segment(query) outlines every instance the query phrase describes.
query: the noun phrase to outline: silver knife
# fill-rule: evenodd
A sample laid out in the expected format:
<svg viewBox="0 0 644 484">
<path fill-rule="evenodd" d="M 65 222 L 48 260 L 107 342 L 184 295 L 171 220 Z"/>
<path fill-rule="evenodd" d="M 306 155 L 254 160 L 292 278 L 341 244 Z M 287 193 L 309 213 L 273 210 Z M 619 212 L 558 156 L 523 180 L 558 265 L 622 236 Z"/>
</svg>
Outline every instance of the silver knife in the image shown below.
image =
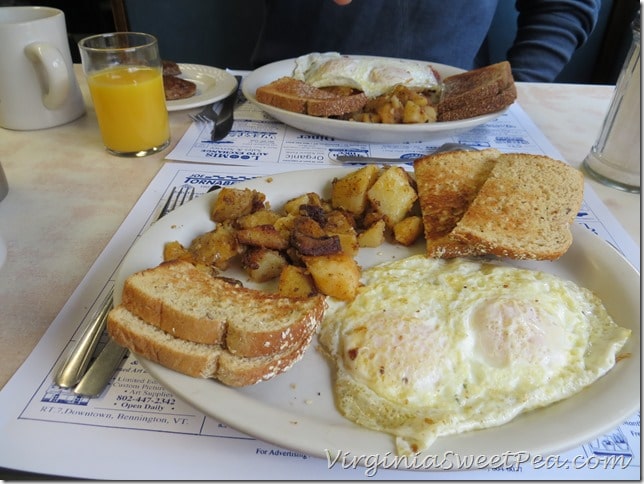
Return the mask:
<svg viewBox="0 0 644 484">
<path fill-rule="evenodd" d="M 122 361 L 128 350 L 117 343 L 110 337 L 108 342 L 98 356 L 95 361 L 77 385 L 74 387 L 73 392 L 78 395 L 92 397 L 98 396 L 106 387 L 105 383 L 108 382 Z"/>
<path fill-rule="evenodd" d="M 379 164 L 396 164 L 409 163 L 415 160 L 411 158 L 407 159 L 364 156 L 338 155 L 335 159 L 340 162 L 345 163 Z M 448 142 L 450 143 L 445 143 L 432 152 L 432 154 L 453 151 L 476 151 L 476 148 L 466 145 L 458 143 Z"/>
<path fill-rule="evenodd" d="M 61 366 L 55 378 L 56 384 L 62 388 L 70 388 L 77 384 L 86 370 L 91 358 L 105 328 L 106 324 L 107 315 L 112 306 L 106 302 L 112 299 L 113 295 L 113 291 L 111 288 L 102 305 L 100 310 L 85 330 L 74 348 Z"/>
<path fill-rule="evenodd" d="M 241 76 L 236 76 L 237 81 L 237 86 L 232 93 L 227 96 L 221 103 L 221 106 L 211 132 L 211 141 L 216 142 L 226 137 L 229 133 L 232 127 L 234 120 L 234 110 L 236 103 Z"/>
<path fill-rule="evenodd" d="M 338 155 L 335 159 L 340 162 L 345 163 L 377 164 L 399 164 L 413 162 L 415 159 L 388 158 L 379 157 L 363 156 L 342 155 Z"/>
<path fill-rule="evenodd" d="M 112 338 L 108 336 L 108 342 L 101 351 L 98 356 L 74 388 L 74 393 L 79 395 L 91 397 L 97 396 L 106 388 L 108 383 L 128 351 L 125 347 L 118 345 Z M 157 221 L 175 208 L 192 199 L 194 195 L 194 188 L 189 186 L 187 192 L 183 186 L 177 191 L 174 187 L 168 199 L 162 209 L 157 219 Z M 113 287 L 108 296 L 110 304 L 104 304 L 102 314 L 104 313 L 102 327 L 105 328 L 107 315 L 113 306 Z M 102 329 L 98 334 L 95 344 L 103 331 Z M 93 351 L 86 357 L 88 361 Z M 215 190 L 213 186 L 210 191 Z"/>
</svg>

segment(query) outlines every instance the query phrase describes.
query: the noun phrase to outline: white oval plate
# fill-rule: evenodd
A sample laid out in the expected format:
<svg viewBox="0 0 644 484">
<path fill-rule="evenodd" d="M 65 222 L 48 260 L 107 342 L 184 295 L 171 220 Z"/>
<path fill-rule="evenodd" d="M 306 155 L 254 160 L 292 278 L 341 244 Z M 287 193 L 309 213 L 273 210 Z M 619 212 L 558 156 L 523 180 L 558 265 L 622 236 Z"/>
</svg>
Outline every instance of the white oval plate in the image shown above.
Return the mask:
<svg viewBox="0 0 644 484">
<path fill-rule="evenodd" d="M 283 76 L 291 76 L 295 65 L 295 59 L 288 59 L 263 66 L 253 71 L 245 77 L 242 83 L 242 91 L 246 98 L 265 112 L 283 123 L 298 129 L 318 134 L 351 141 L 374 143 L 394 143 L 428 141 L 454 135 L 468 130 L 492 120 L 501 115 L 506 109 L 493 113 L 462 120 L 431 123 L 405 124 L 375 124 L 324 118 L 296 113 L 258 102 L 255 96 L 256 89 Z M 458 68 L 436 63 L 430 63 L 444 78 L 464 71 Z M 374 58 L 371 56 L 350 56 L 358 58 Z"/>
<path fill-rule="evenodd" d="M 640 401 L 640 315 L 639 274 L 614 248 L 576 223 L 573 227 L 574 243 L 562 258 L 554 262 L 530 262 L 506 261 L 510 265 L 549 272 L 595 291 L 617 323 L 633 331 L 623 351 L 632 355 L 621 361 L 605 376 L 573 397 L 550 406 L 520 416 L 504 426 L 440 438 L 422 455 L 456 456 L 492 456 L 521 451 L 544 455 L 569 449 L 613 429 L 638 410 Z M 326 450 L 351 452 L 352 456 L 395 453 L 392 436 L 355 425 L 337 412 L 333 400 L 330 365 L 316 349 L 315 339 L 302 359 L 290 370 L 267 382 L 240 389 L 230 388 L 215 381 L 191 378 L 144 359 L 140 363 L 165 387 L 207 415 L 253 437 L 296 451 L 326 459 Z M 125 278 L 136 271 L 155 266 L 161 262 L 163 245 L 172 239 L 187 244 L 196 236 L 215 227 L 209 218 L 209 209 L 218 192 L 212 192 L 180 207 L 152 225 L 134 245 L 125 258 L 116 278 L 115 299 L 118 304 Z M 266 194 L 273 207 L 279 207 L 290 198 L 312 190 L 329 197 L 331 180 L 356 169 L 350 167 L 285 173 L 240 183 L 234 186 L 253 188 Z M 376 249 L 360 249 L 358 262 L 365 267 L 424 251 L 424 242 L 408 248 L 386 244 Z M 240 272 L 229 275 L 241 277 L 247 287 L 252 286 Z"/>
<path fill-rule="evenodd" d="M 182 71 L 178 77 L 194 82 L 197 87 L 196 93 L 190 98 L 166 101 L 167 108 L 169 112 L 203 106 L 221 100 L 227 96 L 237 88 L 237 82 L 234 76 L 224 70 L 217 68 L 208 66 L 193 64 L 177 64 Z"/>
</svg>

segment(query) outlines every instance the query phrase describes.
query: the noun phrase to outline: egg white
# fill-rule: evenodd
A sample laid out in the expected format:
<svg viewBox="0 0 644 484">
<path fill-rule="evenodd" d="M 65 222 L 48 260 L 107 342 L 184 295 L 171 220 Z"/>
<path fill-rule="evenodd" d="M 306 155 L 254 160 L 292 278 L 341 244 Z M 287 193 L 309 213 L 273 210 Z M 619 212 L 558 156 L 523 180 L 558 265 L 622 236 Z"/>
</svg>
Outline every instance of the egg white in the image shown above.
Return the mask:
<svg viewBox="0 0 644 484">
<path fill-rule="evenodd" d="M 428 63 L 399 59 L 377 58 L 363 58 L 344 56 L 334 52 L 328 53 L 313 53 L 298 57 L 295 62 L 294 77 L 315 87 L 342 86 L 348 86 L 363 91 L 367 97 L 375 97 L 391 91 L 394 86 L 401 84 L 411 88 L 427 90 L 439 88 L 439 82 Z"/>
<path fill-rule="evenodd" d="M 616 325 L 593 293 L 570 282 L 546 273 L 463 259 L 441 260 L 419 255 L 366 269 L 363 273 L 364 288 L 352 303 L 332 302 L 321 326 L 320 343 L 336 367 L 334 391 L 339 410 L 350 420 L 369 428 L 395 435 L 398 454 L 410 454 L 427 448 L 437 437 L 500 425 L 522 413 L 569 397 L 593 382 L 615 366 L 616 356 L 631 332 Z"/>
</svg>

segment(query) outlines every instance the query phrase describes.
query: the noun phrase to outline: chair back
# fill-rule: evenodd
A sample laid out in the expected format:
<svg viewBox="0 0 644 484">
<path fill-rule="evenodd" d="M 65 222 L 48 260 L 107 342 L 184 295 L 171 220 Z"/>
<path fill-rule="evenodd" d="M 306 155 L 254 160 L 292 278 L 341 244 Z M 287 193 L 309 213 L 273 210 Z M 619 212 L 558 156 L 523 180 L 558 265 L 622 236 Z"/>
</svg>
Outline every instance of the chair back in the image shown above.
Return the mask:
<svg viewBox="0 0 644 484">
<path fill-rule="evenodd" d="M 264 7 L 263 0 L 111 0 L 115 26 L 118 31 L 141 31 L 149 33 L 157 37 L 162 58 L 183 63 L 194 63 L 222 68 L 243 69 L 251 69 L 251 56 L 260 30 Z"/>
</svg>

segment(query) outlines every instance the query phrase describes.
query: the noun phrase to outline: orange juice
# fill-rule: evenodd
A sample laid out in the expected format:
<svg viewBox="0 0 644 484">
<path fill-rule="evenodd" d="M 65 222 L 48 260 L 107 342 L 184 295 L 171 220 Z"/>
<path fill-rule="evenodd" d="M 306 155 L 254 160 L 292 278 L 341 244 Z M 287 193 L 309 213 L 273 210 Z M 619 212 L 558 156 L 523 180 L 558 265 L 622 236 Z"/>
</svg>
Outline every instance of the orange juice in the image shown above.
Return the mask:
<svg viewBox="0 0 644 484">
<path fill-rule="evenodd" d="M 161 70 L 143 66 L 120 66 L 100 71 L 88 76 L 88 83 L 104 144 L 109 150 L 120 153 L 133 153 L 149 151 L 154 148 L 166 147 L 170 134 Z"/>
</svg>

